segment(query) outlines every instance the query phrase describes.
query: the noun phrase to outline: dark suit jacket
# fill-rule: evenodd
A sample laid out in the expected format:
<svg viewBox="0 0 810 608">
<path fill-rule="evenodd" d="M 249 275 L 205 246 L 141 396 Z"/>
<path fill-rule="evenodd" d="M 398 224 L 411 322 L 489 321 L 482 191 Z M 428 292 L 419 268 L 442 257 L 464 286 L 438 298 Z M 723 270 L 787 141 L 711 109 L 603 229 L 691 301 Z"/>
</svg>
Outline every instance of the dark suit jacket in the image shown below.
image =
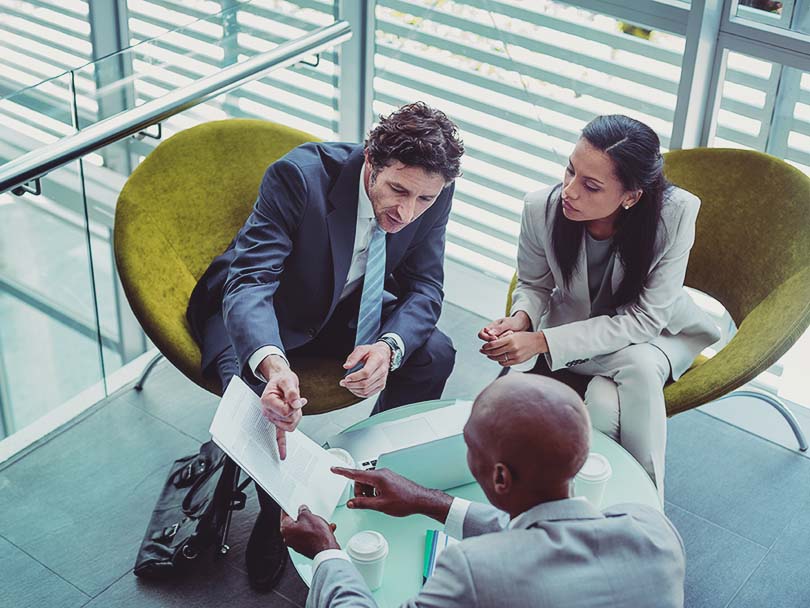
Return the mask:
<svg viewBox="0 0 810 608">
<path fill-rule="evenodd" d="M 252 213 L 227 250 L 213 261 L 192 292 L 186 316 L 203 348 L 202 371 L 231 343 L 244 375 L 249 357 L 261 346 L 274 345 L 286 351 L 310 342 L 330 318 L 346 281 L 353 250 L 357 217 L 359 180 L 364 159 L 362 145 L 339 143 L 307 143 L 293 150 L 266 169 Z M 438 320 L 443 298 L 443 263 L 446 227 L 454 189 L 451 183 L 422 216 L 396 234 L 386 235 L 386 289 L 396 295 L 399 303 L 383 323 L 381 333 L 396 332 L 404 341 L 407 356 L 424 343 Z"/>
</svg>

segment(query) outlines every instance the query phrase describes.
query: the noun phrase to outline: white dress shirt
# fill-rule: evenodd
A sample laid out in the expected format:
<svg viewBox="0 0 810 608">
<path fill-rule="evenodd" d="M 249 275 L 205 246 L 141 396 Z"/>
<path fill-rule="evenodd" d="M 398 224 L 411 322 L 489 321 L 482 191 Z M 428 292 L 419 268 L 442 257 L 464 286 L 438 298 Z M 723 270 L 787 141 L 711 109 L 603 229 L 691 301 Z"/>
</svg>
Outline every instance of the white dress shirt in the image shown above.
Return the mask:
<svg viewBox="0 0 810 608">
<path fill-rule="evenodd" d="M 447 535 L 458 540 L 463 540 L 463 524 L 470 506 L 472 502 L 459 497 L 454 497 L 444 525 L 444 530 Z M 333 549 L 329 549 L 316 554 L 313 560 L 313 576 L 319 565 L 325 561 L 331 559 L 342 559 L 347 561 L 351 561 L 347 554 L 343 550 Z M 512 529 L 516 524 L 520 523 L 526 512 L 524 512 L 509 521 L 507 528 Z M 587 500 L 583 497 L 574 497 L 575 500 Z"/>
<path fill-rule="evenodd" d="M 347 278 L 340 296 L 338 300 L 342 301 L 358 288 L 362 288 L 362 281 L 365 273 L 369 246 L 376 220 L 374 215 L 373 208 L 365 187 L 365 163 L 361 169 L 358 191 L 358 210 L 353 251 Z M 267 355 L 278 355 L 287 360 L 283 350 L 275 345 L 266 345 L 257 349 L 249 359 L 249 366 L 259 380 L 267 381 L 257 368 Z M 398 334 L 392 333 L 387 333 L 382 337 L 390 337 L 396 342 L 404 359 L 405 353 L 404 342 Z"/>
</svg>

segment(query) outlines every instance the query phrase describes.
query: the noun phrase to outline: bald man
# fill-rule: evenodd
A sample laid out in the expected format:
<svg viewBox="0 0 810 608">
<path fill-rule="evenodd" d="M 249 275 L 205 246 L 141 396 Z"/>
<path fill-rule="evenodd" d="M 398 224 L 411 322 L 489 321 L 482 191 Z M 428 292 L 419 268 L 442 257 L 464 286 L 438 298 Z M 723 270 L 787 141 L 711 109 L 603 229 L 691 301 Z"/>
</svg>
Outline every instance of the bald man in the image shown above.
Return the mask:
<svg viewBox="0 0 810 608">
<path fill-rule="evenodd" d="M 572 479 L 584 462 L 589 450 L 590 422 L 583 402 L 573 390 L 550 378 L 527 374 L 511 374 L 494 382 L 477 397 L 464 430 L 468 465 L 491 505 L 476 504 L 422 487 L 390 471 L 332 470 L 355 481 L 355 497 L 348 502 L 349 508 L 374 509 L 393 516 L 426 515 L 444 523 L 447 534 L 463 540 L 445 550 L 421 592 L 402 606 L 412 607 L 592 607 L 683 607 L 685 554 L 680 536 L 666 517 L 654 508 L 626 503 L 600 512 L 582 498 L 571 498 Z M 314 559 L 313 579 L 307 607 L 376 606 L 372 594 L 335 539 L 332 526 L 303 507 L 296 521 L 283 514 L 281 528 L 286 543 L 296 551 Z"/>
</svg>

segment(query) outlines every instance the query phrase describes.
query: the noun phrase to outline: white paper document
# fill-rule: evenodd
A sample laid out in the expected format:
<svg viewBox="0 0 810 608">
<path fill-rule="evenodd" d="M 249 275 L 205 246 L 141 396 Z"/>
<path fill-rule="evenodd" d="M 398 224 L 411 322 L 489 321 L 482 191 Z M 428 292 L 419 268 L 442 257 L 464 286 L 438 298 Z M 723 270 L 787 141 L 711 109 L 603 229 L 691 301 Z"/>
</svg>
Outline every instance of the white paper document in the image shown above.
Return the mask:
<svg viewBox="0 0 810 608">
<path fill-rule="evenodd" d="M 312 512 L 329 520 L 339 500 L 348 480 L 329 471 L 331 466 L 344 466 L 340 461 L 298 430 L 287 434 L 287 455 L 285 460 L 280 459 L 274 425 L 262 416 L 260 398 L 236 375 L 229 384 L 220 402 L 210 428 L 214 441 L 289 514 L 296 519 L 300 505 L 306 504 Z"/>
</svg>

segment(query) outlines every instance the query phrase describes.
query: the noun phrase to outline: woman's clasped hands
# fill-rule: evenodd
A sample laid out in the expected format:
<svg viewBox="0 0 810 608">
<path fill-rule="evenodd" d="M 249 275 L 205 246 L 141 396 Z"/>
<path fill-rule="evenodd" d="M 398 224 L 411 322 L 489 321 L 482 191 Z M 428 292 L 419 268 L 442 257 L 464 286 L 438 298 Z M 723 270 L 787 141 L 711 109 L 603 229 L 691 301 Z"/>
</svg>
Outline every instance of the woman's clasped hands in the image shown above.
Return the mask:
<svg viewBox="0 0 810 608">
<path fill-rule="evenodd" d="M 523 311 L 518 311 L 515 315 L 494 320 L 481 330 L 477 336 L 485 342 L 479 351 L 492 360 L 498 362 L 501 366 L 506 367 L 525 362 L 536 355 L 547 352 L 548 348 L 543 331 L 531 331 L 531 322 L 528 315 Z"/>
</svg>

